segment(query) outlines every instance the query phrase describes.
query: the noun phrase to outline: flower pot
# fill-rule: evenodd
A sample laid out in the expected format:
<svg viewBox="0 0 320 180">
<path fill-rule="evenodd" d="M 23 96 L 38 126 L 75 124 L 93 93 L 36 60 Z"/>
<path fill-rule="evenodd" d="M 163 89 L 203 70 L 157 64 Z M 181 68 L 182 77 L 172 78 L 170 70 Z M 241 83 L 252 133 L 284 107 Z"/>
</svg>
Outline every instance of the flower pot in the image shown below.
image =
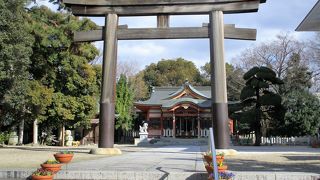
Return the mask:
<svg viewBox="0 0 320 180">
<path fill-rule="evenodd" d="M 57 173 L 60 169 L 61 171 L 61 168 L 62 164 L 41 164 L 41 167 L 46 170 L 51 171 L 54 173 Z"/>
<path fill-rule="evenodd" d="M 53 179 L 53 175 L 49 176 L 42 176 L 32 175 L 32 180 L 52 180 Z"/>
<path fill-rule="evenodd" d="M 227 169 L 227 165 L 222 165 L 224 166 L 218 166 L 218 172 L 225 172 Z M 205 165 L 205 167 L 207 171 L 209 174 L 213 173 L 213 167 L 208 165 Z"/>
<path fill-rule="evenodd" d="M 213 173 L 213 167 L 208 165 L 205 165 L 205 167 L 208 173 L 209 174 Z"/>
<path fill-rule="evenodd" d="M 227 165 L 222 165 L 224 166 L 218 166 L 218 172 L 225 172 L 227 169 Z"/>
<path fill-rule="evenodd" d="M 66 154 L 56 153 L 58 154 L 54 154 L 55 159 L 61 163 L 68 163 L 72 160 L 73 156 L 73 154 Z"/>
<path fill-rule="evenodd" d="M 210 155 L 204 155 L 204 158 L 207 163 L 210 164 L 212 163 L 212 156 Z M 217 163 L 222 163 L 224 160 L 224 156 L 216 156 Z"/>
</svg>

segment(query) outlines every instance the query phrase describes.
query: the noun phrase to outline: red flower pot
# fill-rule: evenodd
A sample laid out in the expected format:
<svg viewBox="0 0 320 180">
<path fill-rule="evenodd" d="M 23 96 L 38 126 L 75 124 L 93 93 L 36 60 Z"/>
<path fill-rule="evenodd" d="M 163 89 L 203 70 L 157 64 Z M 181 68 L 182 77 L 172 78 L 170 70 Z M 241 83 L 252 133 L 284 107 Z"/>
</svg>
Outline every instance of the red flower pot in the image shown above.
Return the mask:
<svg viewBox="0 0 320 180">
<path fill-rule="evenodd" d="M 41 167 L 46 170 L 51 171 L 54 173 L 57 173 L 60 169 L 61 171 L 61 168 L 62 164 L 41 164 Z"/>
<path fill-rule="evenodd" d="M 49 176 L 42 176 L 32 175 L 32 180 L 53 180 L 53 175 Z"/>
<path fill-rule="evenodd" d="M 72 160 L 73 156 L 73 154 L 66 154 L 56 153 L 58 154 L 54 154 L 55 159 L 61 163 L 68 163 Z"/>
<path fill-rule="evenodd" d="M 224 166 L 218 166 L 218 172 L 225 172 L 227 169 L 227 165 L 222 165 Z M 208 165 L 205 165 L 205 167 L 208 173 L 209 174 L 213 173 L 213 167 Z"/>
</svg>

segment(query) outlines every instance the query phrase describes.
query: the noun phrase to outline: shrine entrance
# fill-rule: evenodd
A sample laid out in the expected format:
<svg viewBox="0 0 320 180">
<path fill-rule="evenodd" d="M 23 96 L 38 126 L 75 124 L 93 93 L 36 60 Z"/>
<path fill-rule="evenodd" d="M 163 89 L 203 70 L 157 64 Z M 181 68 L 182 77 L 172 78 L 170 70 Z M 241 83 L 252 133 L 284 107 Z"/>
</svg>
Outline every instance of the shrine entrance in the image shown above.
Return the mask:
<svg viewBox="0 0 320 180">
<path fill-rule="evenodd" d="M 176 137 L 181 138 L 197 138 L 197 126 L 196 128 L 197 123 L 197 119 L 196 117 L 188 116 L 177 116 L 176 131 L 177 132 Z"/>
<path fill-rule="evenodd" d="M 96 16 L 105 17 L 105 26 L 95 30 L 76 33 L 74 39 L 77 42 L 90 42 L 104 40 L 102 87 L 101 92 L 99 124 L 99 148 L 113 148 L 114 144 L 115 99 L 115 90 L 117 59 L 117 44 L 118 40 L 166 39 L 209 38 L 210 44 L 210 51 L 211 79 L 212 98 L 211 107 L 212 124 L 214 128 L 216 148 L 225 149 L 229 147 L 228 116 L 225 61 L 224 58 L 224 38 L 231 39 L 256 40 L 256 29 L 236 28 L 234 24 L 224 24 L 223 16 L 226 14 L 256 12 L 261 4 L 267 0 L 165 0 L 81 0 L 63 0 L 64 4 L 71 9 L 72 13 L 77 16 Z M 171 15 L 197 15 L 204 14 L 209 15 L 210 19 L 209 24 L 205 24 L 201 27 L 170 27 L 169 19 Z M 157 16 L 157 28 L 130 28 L 118 25 L 118 20 L 120 16 Z M 173 126 L 176 127 L 176 120 L 173 116 Z M 176 132 L 174 127 L 173 136 L 175 136 Z"/>
</svg>

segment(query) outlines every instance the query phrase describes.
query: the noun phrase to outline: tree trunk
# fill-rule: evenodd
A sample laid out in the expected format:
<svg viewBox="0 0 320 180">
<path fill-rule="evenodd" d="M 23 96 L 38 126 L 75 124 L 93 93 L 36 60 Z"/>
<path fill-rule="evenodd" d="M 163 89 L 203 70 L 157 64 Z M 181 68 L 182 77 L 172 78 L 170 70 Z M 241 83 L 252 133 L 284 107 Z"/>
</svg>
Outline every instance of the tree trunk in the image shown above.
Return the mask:
<svg viewBox="0 0 320 180">
<path fill-rule="evenodd" d="M 24 126 L 24 119 L 22 119 L 19 125 L 19 132 L 18 141 L 18 145 L 22 145 L 23 144 L 23 140 Z"/>
<path fill-rule="evenodd" d="M 253 145 L 257 146 L 260 146 L 261 144 L 261 136 L 262 138 L 261 129 L 261 125 L 258 125 L 258 127 L 256 127 L 255 134 L 255 144 Z"/>
<path fill-rule="evenodd" d="M 33 143 L 34 145 L 38 144 L 38 124 L 37 119 L 36 119 L 33 124 Z"/>
<path fill-rule="evenodd" d="M 256 88 L 256 95 L 257 99 L 256 106 L 256 111 L 255 124 L 256 122 L 255 131 L 255 144 L 253 145 L 257 146 L 260 146 L 261 142 L 261 113 L 260 114 L 261 110 L 260 97 L 259 88 Z"/>
</svg>

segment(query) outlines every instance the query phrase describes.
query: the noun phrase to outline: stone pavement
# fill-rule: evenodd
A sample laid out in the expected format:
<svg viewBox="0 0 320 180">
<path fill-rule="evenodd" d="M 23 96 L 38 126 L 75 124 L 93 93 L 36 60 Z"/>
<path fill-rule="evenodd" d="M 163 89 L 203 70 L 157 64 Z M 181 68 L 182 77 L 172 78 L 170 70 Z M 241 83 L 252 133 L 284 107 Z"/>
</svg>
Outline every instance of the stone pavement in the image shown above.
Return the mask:
<svg viewBox="0 0 320 180">
<path fill-rule="evenodd" d="M 89 161 L 70 164 L 68 167 L 69 170 L 97 170 L 120 171 L 133 171 L 131 170 L 140 171 L 181 172 L 201 172 L 205 171 L 202 158 L 200 146 L 166 146 L 164 147 L 152 148 L 148 148 L 138 152 L 130 153 L 126 153 L 122 155 L 118 156 L 108 157 Z"/>
<path fill-rule="evenodd" d="M 134 147 L 118 146 L 124 153 L 123 155 L 113 156 L 94 155 L 94 158 L 89 160 L 75 161 L 67 165 L 63 166 L 63 170 L 56 175 L 54 179 L 98 179 L 121 180 L 156 180 L 160 179 L 173 180 L 181 180 L 185 179 L 192 180 L 206 180 L 207 176 L 204 167 L 201 153 L 207 150 L 207 146 L 191 145 L 170 145 L 172 146 L 154 147 Z M 293 146 L 263 146 L 259 147 L 249 146 L 237 146 L 233 148 L 240 152 L 235 156 L 228 156 L 225 161 L 231 171 L 236 174 L 235 180 L 320 180 L 320 149 L 315 149 L 307 147 Z M 0 169 L 0 179 L 13 178 L 24 178 L 31 174 L 33 170 L 23 169 Z M 37 148 L 34 153 L 43 152 Z M 81 150 L 81 155 L 88 150 Z M 54 150 L 51 147 L 50 151 Z"/>
</svg>

